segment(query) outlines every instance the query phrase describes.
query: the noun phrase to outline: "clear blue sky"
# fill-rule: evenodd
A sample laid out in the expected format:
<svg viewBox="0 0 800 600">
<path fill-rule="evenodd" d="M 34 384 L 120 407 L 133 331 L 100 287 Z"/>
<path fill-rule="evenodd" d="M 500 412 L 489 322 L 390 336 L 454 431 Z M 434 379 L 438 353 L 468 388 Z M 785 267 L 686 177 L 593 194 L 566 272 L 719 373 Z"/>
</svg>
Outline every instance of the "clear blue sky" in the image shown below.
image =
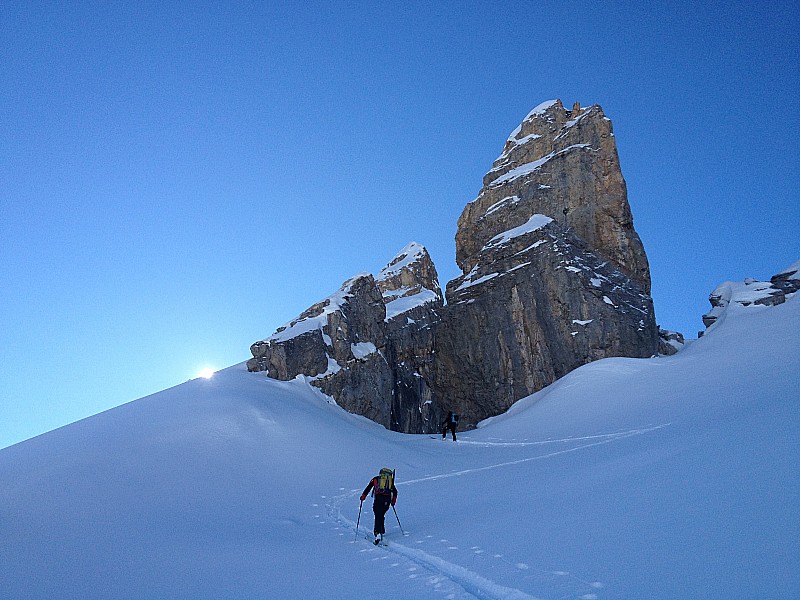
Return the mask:
<svg viewBox="0 0 800 600">
<path fill-rule="evenodd" d="M 797 157 L 800 27 L 797 2 L 339 2 L 77 2 L 39 3 L 4 0 L 0 12 L 0 447 L 190 379 L 204 366 L 222 368 L 249 358 L 249 346 L 333 291 L 355 272 L 376 271 L 411 239 L 428 246 L 444 283 L 456 276 L 454 236 L 460 211 L 473 199 L 506 138 L 533 106 L 550 99 L 601 105 L 613 122 L 635 224 L 650 259 L 657 322 L 695 337 L 712 288 L 724 280 L 768 277 L 800 258 Z"/>
</svg>

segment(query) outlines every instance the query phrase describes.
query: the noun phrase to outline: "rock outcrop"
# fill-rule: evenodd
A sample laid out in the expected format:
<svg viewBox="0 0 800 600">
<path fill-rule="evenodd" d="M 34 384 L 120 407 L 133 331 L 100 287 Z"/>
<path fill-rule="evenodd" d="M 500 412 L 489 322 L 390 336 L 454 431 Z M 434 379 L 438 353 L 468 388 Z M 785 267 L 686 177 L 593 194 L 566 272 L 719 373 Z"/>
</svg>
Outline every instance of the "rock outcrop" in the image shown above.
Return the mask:
<svg viewBox="0 0 800 600">
<path fill-rule="evenodd" d="M 251 346 L 252 359 L 247 363 L 249 371 L 264 371 L 271 377 L 282 380 L 288 380 L 302 374 L 326 393 L 335 397 L 339 404 L 349 410 L 388 426 L 390 422 L 390 408 L 384 400 L 391 393 L 391 373 L 385 358 L 386 334 L 385 321 L 386 309 L 381 292 L 371 274 L 361 274 L 347 281 L 338 292 L 310 308 L 270 337 Z"/>
<path fill-rule="evenodd" d="M 770 281 L 773 288 L 779 289 L 784 292 L 784 296 L 797 292 L 800 288 L 800 261 L 797 261 L 780 273 L 772 277 Z"/>
<path fill-rule="evenodd" d="M 649 265 L 641 242 L 635 231 L 628 201 L 626 184 L 621 172 L 612 125 L 598 104 L 584 109 L 577 103 L 567 112 L 559 99 L 538 105 L 510 135 L 502 152 L 484 178 L 483 188 L 476 199 L 467 206 L 459 219 L 456 237 L 456 261 L 465 273 L 472 269 L 475 257 L 488 240 L 499 233 L 522 224 L 533 214 L 544 214 L 558 220 L 571 229 L 600 255 L 612 260 L 621 271 L 637 282 L 645 293 L 650 293 Z"/>
<path fill-rule="evenodd" d="M 654 322 L 652 301 L 642 288 L 568 228 L 547 216 L 534 214 L 526 223 L 491 238 L 471 262 L 472 270 L 447 285 L 447 321 L 440 327 L 436 349 L 438 371 L 435 380 L 443 398 L 465 417 L 466 424 L 475 424 L 480 420 L 507 410 L 515 401 L 544 387 L 579 366 L 607 356 L 650 356 L 657 352 L 657 329 Z"/>
<path fill-rule="evenodd" d="M 611 125 L 598 105 L 566 111 L 559 100 L 538 105 L 510 136 L 476 200 L 467 205 L 457 224 L 456 259 L 464 274 L 447 284 L 445 304 L 433 263 L 424 247 L 412 242 L 375 277 L 363 274 L 348 281 L 338 293 L 314 306 L 266 340 L 253 344 L 248 368 L 283 380 L 303 375 L 348 410 L 362 414 L 390 428 L 407 432 L 434 432 L 449 409 L 460 413 L 462 426 L 471 427 L 585 363 L 610 356 L 647 357 L 659 352 L 659 330 L 655 323 L 647 259 L 633 225 Z"/>
<path fill-rule="evenodd" d="M 444 301 L 435 267 L 426 249 L 422 246 L 412 242 L 397 255 L 377 276 L 378 285 L 382 292 L 386 307 L 387 360 L 393 370 L 393 385 L 391 393 L 391 428 L 399 431 L 412 432 L 431 432 L 437 430 L 442 414 L 438 408 L 429 382 L 434 362 L 434 347 L 435 333 L 440 322 Z"/>
<path fill-rule="evenodd" d="M 748 278 L 741 282 L 725 282 L 721 284 L 710 294 L 709 299 L 712 309 L 701 317 L 704 324 L 708 329 L 723 316 L 731 304 L 743 307 L 756 306 L 772 306 L 784 303 L 787 296 L 797 292 L 800 288 L 800 260 L 771 278 L 769 282 Z"/>
<path fill-rule="evenodd" d="M 444 304 L 436 270 L 426 249 L 413 241 L 374 278 L 371 274 L 361 274 L 347 281 L 336 293 L 311 307 L 267 339 L 254 343 L 251 347 L 252 358 L 246 363 L 250 371 L 262 371 L 274 379 L 289 380 L 301 374 L 348 411 L 363 415 L 389 428 L 404 431 L 421 431 L 436 428 L 439 416 L 432 408 L 430 391 L 418 371 L 432 360 L 432 324 L 439 321 L 438 311 Z"/>
<path fill-rule="evenodd" d="M 669 330 L 659 329 L 659 354 L 666 356 L 670 356 L 675 354 L 684 348 L 685 344 L 685 339 L 682 333 Z"/>
</svg>

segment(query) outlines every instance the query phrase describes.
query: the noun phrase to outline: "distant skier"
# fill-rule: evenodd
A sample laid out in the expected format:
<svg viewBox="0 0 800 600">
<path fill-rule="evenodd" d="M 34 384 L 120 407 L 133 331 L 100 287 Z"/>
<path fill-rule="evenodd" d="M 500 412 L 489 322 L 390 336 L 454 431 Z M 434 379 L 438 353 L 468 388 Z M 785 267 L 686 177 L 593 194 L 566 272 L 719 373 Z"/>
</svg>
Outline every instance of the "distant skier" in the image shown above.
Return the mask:
<svg viewBox="0 0 800 600">
<path fill-rule="evenodd" d="M 374 497 L 373 506 L 373 511 L 375 516 L 374 527 L 375 545 L 380 543 L 385 532 L 385 515 L 390 506 L 394 506 L 397 499 L 398 493 L 394 483 L 394 472 L 390 469 L 386 468 L 382 468 L 378 476 L 372 478 L 364 490 L 360 498 L 362 504 L 370 492 L 371 489 Z"/>
<path fill-rule="evenodd" d="M 449 410 L 447 418 L 445 422 L 442 427 L 442 439 L 445 440 L 448 429 L 451 431 L 453 441 L 456 441 L 456 431 L 458 424 L 459 419 L 459 415 Z"/>
</svg>

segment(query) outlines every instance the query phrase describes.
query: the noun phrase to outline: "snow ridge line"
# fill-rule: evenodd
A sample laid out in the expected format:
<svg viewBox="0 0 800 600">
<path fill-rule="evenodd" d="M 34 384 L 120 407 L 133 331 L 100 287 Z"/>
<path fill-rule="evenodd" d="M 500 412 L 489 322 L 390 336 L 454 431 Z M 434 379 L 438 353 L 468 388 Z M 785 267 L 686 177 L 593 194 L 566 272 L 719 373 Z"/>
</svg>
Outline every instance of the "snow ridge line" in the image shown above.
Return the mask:
<svg viewBox="0 0 800 600">
<path fill-rule="evenodd" d="M 402 485 L 407 485 L 465 475 L 507 466 L 515 465 L 538 460 L 541 460 L 601 445 L 654 431 L 671 425 L 668 423 L 642 429 L 635 429 L 624 432 L 589 443 L 580 445 L 573 448 L 565 449 L 541 455 L 519 459 L 472 469 L 466 469 L 449 473 L 430 476 L 396 483 L 398 487 Z M 579 440 L 584 438 L 575 438 Z"/>
</svg>

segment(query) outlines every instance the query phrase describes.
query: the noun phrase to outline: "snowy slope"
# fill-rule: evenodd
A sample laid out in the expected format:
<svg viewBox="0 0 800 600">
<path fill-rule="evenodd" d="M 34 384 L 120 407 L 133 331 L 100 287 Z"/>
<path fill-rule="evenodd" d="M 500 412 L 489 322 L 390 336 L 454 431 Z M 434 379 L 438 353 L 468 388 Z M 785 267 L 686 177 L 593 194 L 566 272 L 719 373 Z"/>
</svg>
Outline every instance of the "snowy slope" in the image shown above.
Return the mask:
<svg viewBox="0 0 800 600">
<path fill-rule="evenodd" d="M 339 409 L 302 381 L 276 382 L 237 366 L 140 400 L 0 451 L 0 598 L 729 598 L 795 598 L 800 580 L 798 446 L 800 435 L 797 384 L 800 362 L 800 298 L 775 307 L 731 306 L 705 336 L 671 358 L 603 360 L 584 366 L 454 442 L 395 433 Z M 398 512 L 407 536 L 402 535 L 392 512 L 387 515 L 388 547 L 375 547 L 354 533 L 361 489 L 383 465 L 398 469 Z M 367 502 L 361 517 L 361 532 L 368 535 L 373 521 Z"/>
</svg>

